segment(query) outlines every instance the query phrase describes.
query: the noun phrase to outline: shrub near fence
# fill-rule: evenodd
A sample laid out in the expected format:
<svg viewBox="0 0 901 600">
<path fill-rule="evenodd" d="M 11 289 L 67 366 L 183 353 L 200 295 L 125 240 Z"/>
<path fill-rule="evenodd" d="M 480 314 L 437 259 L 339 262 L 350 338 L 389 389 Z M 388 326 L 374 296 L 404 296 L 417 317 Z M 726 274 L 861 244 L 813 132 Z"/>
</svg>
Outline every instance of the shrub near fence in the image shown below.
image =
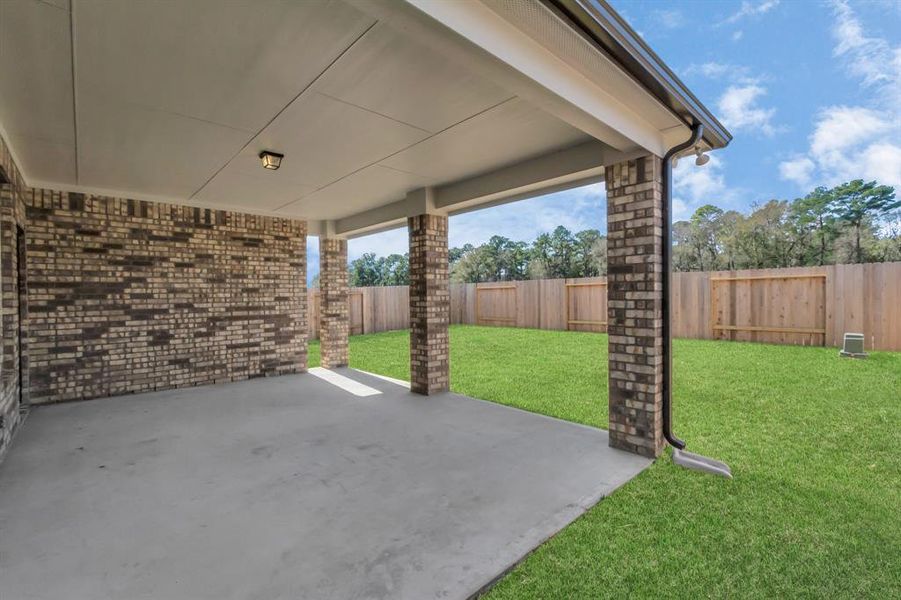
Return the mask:
<svg viewBox="0 0 901 600">
<path fill-rule="evenodd" d="M 672 280 L 674 337 L 734 340 L 786 344 L 840 346 L 844 332 L 864 332 L 867 349 L 901 350 L 901 262 L 780 269 L 674 273 Z M 472 324 L 578 331 L 607 331 L 606 282 L 605 278 L 580 278 L 451 285 L 451 323 Z M 408 328 L 409 317 L 407 286 L 351 288 L 351 331 L 355 334 Z M 311 337 L 318 337 L 318 291 L 309 290 Z"/>
</svg>

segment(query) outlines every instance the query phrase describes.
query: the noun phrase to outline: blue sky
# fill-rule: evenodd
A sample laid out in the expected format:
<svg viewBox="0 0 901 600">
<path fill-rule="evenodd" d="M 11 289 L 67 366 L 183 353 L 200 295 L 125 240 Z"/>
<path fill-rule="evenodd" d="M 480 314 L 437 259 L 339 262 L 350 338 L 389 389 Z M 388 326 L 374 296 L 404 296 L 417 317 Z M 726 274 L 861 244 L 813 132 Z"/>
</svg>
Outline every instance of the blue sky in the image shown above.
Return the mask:
<svg viewBox="0 0 901 600">
<path fill-rule="evenodd" d="M 836 0 L 720 0 L 611 0 L 614 6 L 713 113 L 729 128 L 734 137 L 730 146 L 713 154 L 710 163 L 701 169 L 688 160 L 681 161 L 674 175 L 674 217 L 686 218 L 699 206 L 709 203 L 745 211 L 772 198 L 791 199 L 818 185 L 831 185 L 854 178 L 874 179 L 901 188 L 901 0 L 871 0 L 863 2 Z M 599 184 L 450 218 L 450 246 L 484 243 L 492 234 L 529 241 L 561 224 L 573 230 L 595 228 L 605 231 L 606 212 L 603 186 Z M 349 259 L 370 251 L 382 255 L 407 251 L 407 232 L 403 229 L 350 240 Z M 318 239 L 309 238 L 309 279 L 318 272 Z"/>
</svg>

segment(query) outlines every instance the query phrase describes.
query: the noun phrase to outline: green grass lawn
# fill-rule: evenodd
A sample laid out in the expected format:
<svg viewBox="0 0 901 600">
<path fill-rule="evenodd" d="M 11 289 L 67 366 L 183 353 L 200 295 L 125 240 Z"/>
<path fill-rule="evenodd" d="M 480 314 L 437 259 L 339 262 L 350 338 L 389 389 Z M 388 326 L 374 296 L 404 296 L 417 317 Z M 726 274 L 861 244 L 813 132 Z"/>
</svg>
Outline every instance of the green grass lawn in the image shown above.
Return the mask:
<svg viewBox="0 0 901 600">
<path fill-rule="evenodd" d="M 640 596 L 682 597 L 901 597 L 901 353 L 872 353 L 868 360 L 838 359 L 836 349 L 689 340 L 674 341 L 674 420 L 676 433 L 688 442 L 688 449 L 727 461 L 736 477 L 731 481 L 674 467 L 668 454 L 538 549 L 488 593 L 488 598 L 586 598 Z M 590 425 L 607 427 L 606 335 L 465 326 L 451 327 L 451 387 L 456 392 Z M 351 366 L 399 378 L 409 379 L 407 331 L 351 337 Z M 318 363 L 318 344 L 312 343 L 310 365 Z"/>
</svg>

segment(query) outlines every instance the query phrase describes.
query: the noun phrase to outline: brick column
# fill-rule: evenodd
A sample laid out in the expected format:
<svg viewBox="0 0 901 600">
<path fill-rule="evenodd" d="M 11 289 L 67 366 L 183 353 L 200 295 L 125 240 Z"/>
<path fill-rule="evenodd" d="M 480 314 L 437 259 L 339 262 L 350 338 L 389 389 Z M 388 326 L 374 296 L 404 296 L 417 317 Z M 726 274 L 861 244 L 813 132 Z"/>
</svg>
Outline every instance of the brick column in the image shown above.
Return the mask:
<svg viewBox="0 0 901 600">
<path fill-rule="evenodd" d="M 447 391 L 449 387 L 449 359 L 448 330 L 450 311 L 447 216 L 423 214 L 408 219 L 409 237 L 409 262 L 410 284 L 409 288 L 410 324 L 411 388 L 414 392 L 427 395 Z"/>
<path fill-rule="evenodd" d="M 662 160 L 655 156 L 649 156 L 606 167 L 605 172 L 608 213 L 608 349 L 609 373 L 609 436 L 610 446 L 654 458 L 661 453 L 665 442 L 662 431 L 663 348 L 662 339 L 662 315 L 663 227 Z"/>
<path fill-rule="evenodd" d="M 343 239 L 322 237 L 320 239 L 320 295 L 319 326 L 321 366 L 328 369 L 348 365 L 349 310 L 349 299 L 347 257 L 347 241 Z"/>
</svg>

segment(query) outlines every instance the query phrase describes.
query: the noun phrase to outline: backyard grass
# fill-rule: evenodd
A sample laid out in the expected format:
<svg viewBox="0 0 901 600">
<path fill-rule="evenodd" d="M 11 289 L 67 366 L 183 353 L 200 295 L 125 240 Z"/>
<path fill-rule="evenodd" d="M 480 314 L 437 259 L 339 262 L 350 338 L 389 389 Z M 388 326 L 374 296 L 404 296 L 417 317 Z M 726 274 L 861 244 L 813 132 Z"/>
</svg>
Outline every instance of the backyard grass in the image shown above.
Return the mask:
<svg viewBox="0 0 901 600">
<path fill-rule="evenodd" d="M 667 455 L 538 549 L 488 593 L 489 599 L 625 597 L 629 596 L 700 597 L 901 597 L 901 353 L 872 353 L 867 360 L 838 359 L 836 349 L 687 340 L 674 341 L 674 421 L 677 434 L 688 442 L 689 449 L 727 461 L 736 477 L 730 481 L 677 468 Z M 607 427 L 606 335 L 530 330 L 457 326 L 451 328 L 451 384 L 454 391 L 593 426 Z M 350 338 L 351 366 L 408 380 L 408 332 L 390 332 Z M 310 363 L 318 363 L 318 344 L 312 343 Z"/>
</svg>

